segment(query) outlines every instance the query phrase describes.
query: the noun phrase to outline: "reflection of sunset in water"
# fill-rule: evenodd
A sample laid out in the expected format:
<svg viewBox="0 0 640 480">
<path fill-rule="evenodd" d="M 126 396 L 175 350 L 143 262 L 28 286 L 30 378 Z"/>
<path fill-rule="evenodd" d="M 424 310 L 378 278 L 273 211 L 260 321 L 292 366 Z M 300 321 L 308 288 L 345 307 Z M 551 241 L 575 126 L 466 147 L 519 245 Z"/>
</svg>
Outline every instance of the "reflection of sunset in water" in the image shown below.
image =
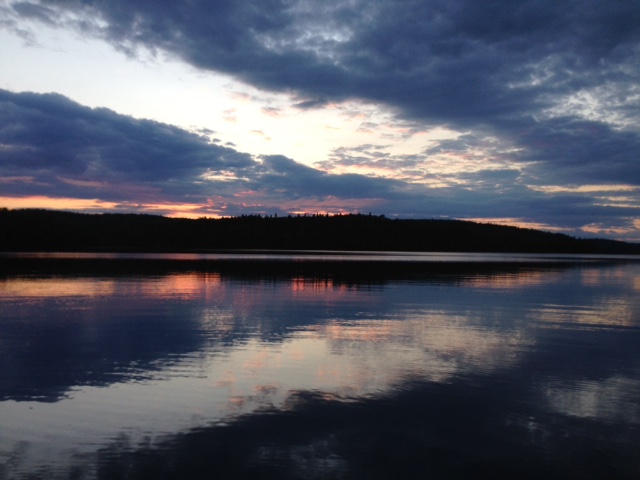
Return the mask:
<svg viewBox="0 0 640 480">
<path fill-rule="evenodd" d="M 526 271 L 516 272 L 518 273 L 495 275 L 479 275 L 463 279 L 462 284 L 466 287 L 493 289 L 508 289 L 533 287 L 551 283 L 557 281 L 561 274 L 560 272 L 532 270 Z"/>
<path fill-rule="evenodd" d="M 588 269 L 583 269 L 580 273 L 581 282 L 585 285 L 590 286 L 607 285 L 611 285 L 629 282 L 635 283 L 640 277 L 638 276 L 630 276 L 628 270 L 621 266 L 605 269 L 596 269 L 592 268 Z"/>
<path fill-rule="evenodd" d="M 312 291 L 315 292 L 334 291 L 334 286 L 332 279 L 324 279 L 306 278 L 302 276 L 298 276 L 291 279 L 292 290 L 296 292 Z"/>
<path fill-rule="evenodd" d="M 561 357 L 567 336 L 596 332 L 585 343 L 599 347 L 604 332 L 636 331 L 640 320 L 637 266 L 587 267 L 432 276 L 414 281 L 385 280 L 375 284 L 343 283 L 336 279 L 299 275 L 291 277 L 237 276 L 198 271 L 146 276 L 7 278 L 0 281 L 0 328 L 0 359 L 12 362 L 13 378 L 5 374 L 6 401 L 0 401 L 0 418 L 10 419 L 10 435 L 0 430 L 0 451 L 10 451 L 15 437 L 29 438 L 32 458 L 67 455 L 45 440 L 56 437 L 61 445 L 75 445 L 87 451 L 124 431 L 133 439 L 158 438 L 167 432 L 180 432 L 205 425 L 230 425 L 245 414 L 296 409 L 310 397 L 340 402 L 379 398 L 398 392 L 415 381 L 437 386 L 460 384 L 470 378 L 479 384 L 503 381 L 512 386 L 538 367 L 542 373 L 532 381 L 535 402 L 553 413 L 591 419 L 623 418 L 638 425 L 640 413 L 632 407 L 640 389 L 630 370 L 610 372 L 595 377 L 552 375 L 540 368 L 540 358 L 551 357 L 548 369 L 581 368 L 585 358 Z M 26 382 L 24 388 L 32 398 L 11 399 L 12 386 L 35 373 L 55 379 L 48 402 L 41 401 L 45 394 Z M 62 365 L 80 368 L 58 379 Z M 10 345 L 6 337 L 24 340 Z"/>
<path fill-rule="evenodd" d="M 56 278 L 19 278 L 8 281 L 0 281 L 0 297 L 67 297 L 76 296 L 97 297 L 103 295 L 113 295 L 118 287 L 117 283 L 109 279 L 78 279 Z"/>
<path fill-rule="evenodd" d="M 169 275 L 146 278 L 138 280 L 134 279 L 116 280 L 112 278 L 80 277 L 71 278 L 65 277 L 26 277 L 11 279 L 11 281 L 0 281 L 0 296 L 25 297 L 94 297 L 135 294 L 140 297 L 158 298 L 169 297 L 215 296 L 216 292 L 222 285 L 220 274 L 209 274 L 195 275 L 190 273 Z"/>
</svg>

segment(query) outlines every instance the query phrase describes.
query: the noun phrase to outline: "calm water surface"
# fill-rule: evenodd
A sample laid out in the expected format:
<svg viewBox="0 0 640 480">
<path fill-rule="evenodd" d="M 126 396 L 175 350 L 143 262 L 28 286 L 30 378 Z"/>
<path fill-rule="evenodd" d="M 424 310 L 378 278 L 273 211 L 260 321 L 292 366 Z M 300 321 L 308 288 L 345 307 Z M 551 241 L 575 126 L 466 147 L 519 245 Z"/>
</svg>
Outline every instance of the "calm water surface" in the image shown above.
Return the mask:
<svg viewBox="0 0 640 480">
<path fill-rule="evenodd" d="M 264 252 L 255 254 L 158 256 L 58 255 L 53 263 L 6 261 L 0 272 L 0 479 L 39 478 L 112 479 L 223 478 L 640 478 L 640 262 L 626 259 L 611 260 L 602 257 L 348 254 L 275 255 Z"/>
</svg>

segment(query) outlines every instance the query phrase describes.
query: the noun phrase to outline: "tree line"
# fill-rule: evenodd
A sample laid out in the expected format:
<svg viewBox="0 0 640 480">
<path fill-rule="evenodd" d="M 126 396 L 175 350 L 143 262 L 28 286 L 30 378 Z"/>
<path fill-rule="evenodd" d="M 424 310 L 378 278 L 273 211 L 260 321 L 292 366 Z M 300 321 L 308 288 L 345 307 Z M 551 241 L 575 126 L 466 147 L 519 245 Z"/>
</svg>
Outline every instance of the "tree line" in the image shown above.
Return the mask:
<svg viewBox="0 0 640 480">
<path fill-rule="evenodd" d="M 368 214 L 277 216 L 246 215 L 237 217 L 188 219 L 142 214 L 88 214 L 38 209 L 0 209 L 0 251 L 64 251 L 165 252 L 252 249 L 299 250 L 484 252 L 525 253 L 585 253 L 640 254 L 640 244 L 598 239 L 579 239 L 567 235 L 530 229 L 457 220 L 427 219 L 394 219 Z"/>
</svg>

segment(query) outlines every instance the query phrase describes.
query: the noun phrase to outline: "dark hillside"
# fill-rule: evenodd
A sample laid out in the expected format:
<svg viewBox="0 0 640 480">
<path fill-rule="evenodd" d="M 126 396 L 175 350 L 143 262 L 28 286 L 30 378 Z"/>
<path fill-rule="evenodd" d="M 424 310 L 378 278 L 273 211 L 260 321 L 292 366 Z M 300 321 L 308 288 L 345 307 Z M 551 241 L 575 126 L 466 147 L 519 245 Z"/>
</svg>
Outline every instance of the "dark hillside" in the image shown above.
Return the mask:
<svg viewBox="0 0 640 480">
<path fill-rule="evenodd" d="M 583 240 L 564 235 L 514 227 L 492 225 L 453 220 L 402 220 L 368 215 L 263 217 L 257 215 L 218 219 L 175 219 L 151 215 L 125 214 L 85 214 L 44 210 L 13 210 L 1 209 L 0 214 L 0 251 L 131 251 L 135 252 L 190 251 L 205 251 L 225 249 L 334 250 L 401 251 L 582 253 L 640 254 L 640 245 L 606 240 Z"/>
</svg>

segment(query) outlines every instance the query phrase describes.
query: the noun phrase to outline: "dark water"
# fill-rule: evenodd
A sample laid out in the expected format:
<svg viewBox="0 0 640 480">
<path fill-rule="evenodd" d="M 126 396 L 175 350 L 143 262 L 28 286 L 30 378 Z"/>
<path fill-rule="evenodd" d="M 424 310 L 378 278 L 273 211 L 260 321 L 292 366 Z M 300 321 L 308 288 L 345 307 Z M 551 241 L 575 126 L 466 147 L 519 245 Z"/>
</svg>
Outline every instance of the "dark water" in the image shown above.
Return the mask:
<svg viewBox="0 0 640 480">
<path fill-rule="evenodd" d="M 18 260 L 5 256 L 0 274 L 0 478 L 148 479 L 181 478 L 437 478 L 640 478 L 640 262 L 587 257 L 347 255 L 277 256 L 263 254 L 247 256 L 87 256 Z"/>
</svg>

